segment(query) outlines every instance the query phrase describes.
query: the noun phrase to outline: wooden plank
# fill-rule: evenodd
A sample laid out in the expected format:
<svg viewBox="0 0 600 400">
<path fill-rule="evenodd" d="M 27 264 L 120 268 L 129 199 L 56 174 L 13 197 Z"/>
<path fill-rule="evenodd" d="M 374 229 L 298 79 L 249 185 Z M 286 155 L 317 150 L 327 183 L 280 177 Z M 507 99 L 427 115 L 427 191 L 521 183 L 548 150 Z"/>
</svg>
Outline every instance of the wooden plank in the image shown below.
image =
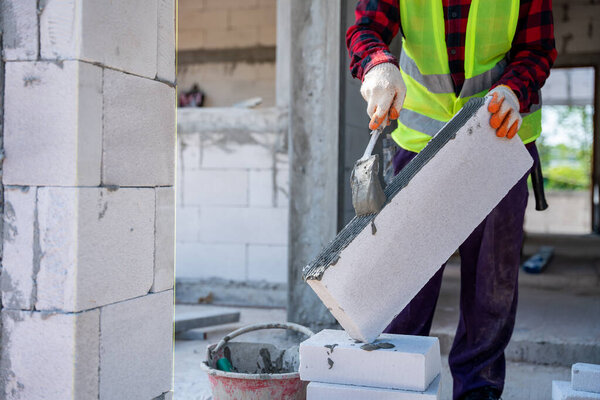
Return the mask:
<svg viewBox="0 0 600 400">
<path fill-rule="evenodd" d="M 239 322 L 240 318 L 240 312 L 238 311 L 227 312 L 219 311 L 195 311 L 193 312 L 188 312 L 176 315 L 174 319 L 175 325 L 175 333 L 177 333 L 193 329 L 232 323 Z"/>
</svg>

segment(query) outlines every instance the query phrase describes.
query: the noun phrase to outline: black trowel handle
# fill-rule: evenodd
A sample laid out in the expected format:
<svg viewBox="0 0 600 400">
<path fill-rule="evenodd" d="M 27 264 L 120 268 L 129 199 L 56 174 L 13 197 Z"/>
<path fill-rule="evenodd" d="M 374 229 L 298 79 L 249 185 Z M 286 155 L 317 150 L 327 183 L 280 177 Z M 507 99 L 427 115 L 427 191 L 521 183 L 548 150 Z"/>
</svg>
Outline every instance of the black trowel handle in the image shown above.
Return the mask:
<svg viewBox="0 0 600 400">
<path fill-rule="evenodd" d="M 535 196 L 536 210 L 541 211 L 547 209 L 548 205 L 546 201 L 544 190 L 543 178 L 541 164 L 538 160 L 534 165 L 531 172 L 532 187 Z"/>
</svg>

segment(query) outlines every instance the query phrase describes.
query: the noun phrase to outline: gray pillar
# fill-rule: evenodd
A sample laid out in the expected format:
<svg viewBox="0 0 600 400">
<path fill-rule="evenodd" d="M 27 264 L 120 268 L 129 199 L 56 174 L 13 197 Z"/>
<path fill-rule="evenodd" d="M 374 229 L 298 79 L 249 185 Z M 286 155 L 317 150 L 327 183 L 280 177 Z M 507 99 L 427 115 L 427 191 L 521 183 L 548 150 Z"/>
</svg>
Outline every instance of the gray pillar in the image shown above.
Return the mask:
<svg viewBox="0 0 600 400">
<path fill-rule="evenodd" d="M 302 270 L 336 234 L 338 217 L 338 183 L 340 72 L 340 42 L 341 0 L 307 0 L 291 2 L 290 26 L 291 36 L 290 107 L 289 136 L 290 172 L 289 264 L 288 319 L 311 327 L 316 330 L 333 325 L 335 320 L 310 288 L 301 278 Z"/>
</svg>

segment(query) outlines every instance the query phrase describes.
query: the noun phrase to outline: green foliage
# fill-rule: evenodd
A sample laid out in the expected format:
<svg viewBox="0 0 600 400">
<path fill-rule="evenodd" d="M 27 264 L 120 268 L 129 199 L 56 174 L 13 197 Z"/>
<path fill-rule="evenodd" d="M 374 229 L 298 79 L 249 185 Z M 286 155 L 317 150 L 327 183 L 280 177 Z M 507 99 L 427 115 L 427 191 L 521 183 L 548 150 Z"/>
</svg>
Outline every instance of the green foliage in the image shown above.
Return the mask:
<svg viewBox="0 0 600 400">
<path fill-rule="evenodd" d="M 544 130 L 541 136 L 536 142 L 540 155 L 544 177 L 545 187 L 550 190 L 585 190 L 590 187 L 592 147 L 593 139 L 593 106 L 545 106 L 543 112 L 556 115 L 556 123 L 550 124 L 544 122 Z M 560 142 L 552 145 L 550 142 L 557 142 L 556 138 Z"/>
</svg>

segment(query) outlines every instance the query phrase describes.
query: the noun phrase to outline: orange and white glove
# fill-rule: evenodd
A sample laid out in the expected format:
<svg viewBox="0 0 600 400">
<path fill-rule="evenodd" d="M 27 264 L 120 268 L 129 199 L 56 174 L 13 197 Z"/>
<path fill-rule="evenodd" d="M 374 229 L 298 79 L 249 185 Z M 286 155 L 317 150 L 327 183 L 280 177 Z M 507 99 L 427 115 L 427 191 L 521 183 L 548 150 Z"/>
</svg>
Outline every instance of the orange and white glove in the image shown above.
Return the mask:
<svg viewBox="0 0 600 400">
<path fill-rule="evenodd" d="M 386 119 L 389 126 L 389 120 L 398 119 L 406 94 L 406 87 L 403 81 L 401 73 L 398 67 L 392 63 L 383 63 L 375 66 L 368 71 L 364 77 L 360 91 L 362 96 L 367 102 L 367 113 L 371 119 L 368 127 L 372 130 L 377 129 Z"/>
<path fill-rule="evenodd" d="M 492 113 L 490 120 L 490 126 L 495 129 L 498 137 L 506 137 L 510 139 L 514 137 L 518 131 L 522 123 L 522 118 L 519 112 L 520 104 L 516 95 L 508 86 L 500 85 L 490 91 L 485 97 L 491 97 L 488 107 L 488 111 Z"/>
</svg>

